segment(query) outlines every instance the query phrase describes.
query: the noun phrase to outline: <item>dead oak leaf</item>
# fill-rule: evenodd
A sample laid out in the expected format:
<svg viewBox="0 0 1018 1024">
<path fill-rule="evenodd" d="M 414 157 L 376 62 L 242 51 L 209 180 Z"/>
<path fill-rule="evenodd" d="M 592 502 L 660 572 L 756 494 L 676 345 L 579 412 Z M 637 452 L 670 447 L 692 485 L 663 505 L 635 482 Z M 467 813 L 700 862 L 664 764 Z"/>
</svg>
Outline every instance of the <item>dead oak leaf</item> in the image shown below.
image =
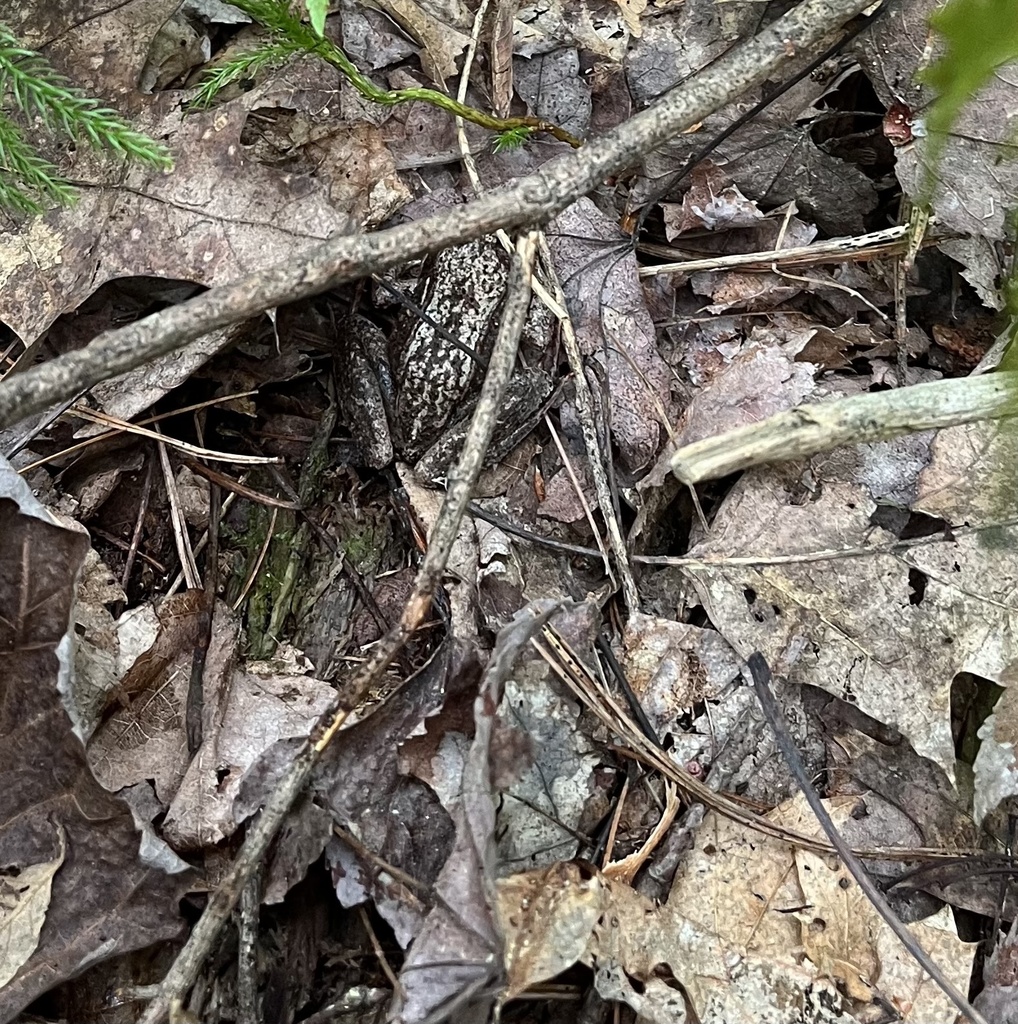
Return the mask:
<svg viewBox="0 0 1018 1024">
<path fill-rule="evenodd" d="M 339 123 L 327 131 L 291 130 L 289 162 L 272 165 L 254 157 L 247 126 L 257 98 L 250 95 L 209 112 L 184 116 L 174 107 L 148 127 L 152 135 L 169 139 L 175 162 L 173 171 L 162 175 L 136 167 L 124 169 L 121 182 L 82 189 L 77 205 L 31 220 L 20 233 L 10 233 L 0 240 L 0 315 L 30 347 L 59 315 L 72 311 L 105 282 L 123 277 L 146 276 L 189 281 L 211 287 L 289 259 L 336 233 L 389 214 L 402 195 L 391 159 L 373 127 Z M 100 182 L 110 171 L 89 154 L 82 154 L 71 172 L 75 178 Z M 275 111 L 265 117 L 287 118 Z"/>
<path fill-rule="evenodd" d="M 506 1001 L 515 998 L 532 985 L 553 977 L 570 967 L 586 953 L 594 928 L 604 909 L 601 876 L 588 866 L 575 862 L 558 862 L 547 868 L 521 873 L 499 881 L 497 885 L 497 915 L 505 940 L 505 957 L 508 982 L 504 997 Z"/>
</svg>

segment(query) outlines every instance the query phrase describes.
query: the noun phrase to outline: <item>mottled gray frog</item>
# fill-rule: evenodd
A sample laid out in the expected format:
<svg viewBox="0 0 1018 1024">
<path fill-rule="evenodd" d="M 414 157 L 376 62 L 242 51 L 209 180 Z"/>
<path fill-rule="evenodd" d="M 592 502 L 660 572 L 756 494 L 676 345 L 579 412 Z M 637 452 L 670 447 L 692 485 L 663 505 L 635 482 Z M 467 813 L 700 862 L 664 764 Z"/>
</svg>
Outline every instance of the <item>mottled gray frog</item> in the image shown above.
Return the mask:
<svg viewBox="0 0 1018 1024">
<path fill-rule="evenodd" d="M 380 329 L 360 316 L 347 320 L 349 358 L 341 364 L 341 382 L 347 421 L 367 464 L 380 468 L 397 456 L 416 464 L 419 474 L 426 479 L 442 476 L 462 445 L 463 436 L 482 384 L 497 331 L 508 274 L 508 259 L 495 239 L 486 237 L 439 253 L 424 269 L 414 301 L 424 316 L 412 309 L 403 310 L 387 343 Z M 553 381 L 545 371 L 518 367 L 506 394 L 489 455 L 490 462 L 505 456 L 531 429 L 552 395 Z M 525 331 L 527 345 L 542 347 L 551 325 L 551 318 L 534 304 Z"/>
</svg>

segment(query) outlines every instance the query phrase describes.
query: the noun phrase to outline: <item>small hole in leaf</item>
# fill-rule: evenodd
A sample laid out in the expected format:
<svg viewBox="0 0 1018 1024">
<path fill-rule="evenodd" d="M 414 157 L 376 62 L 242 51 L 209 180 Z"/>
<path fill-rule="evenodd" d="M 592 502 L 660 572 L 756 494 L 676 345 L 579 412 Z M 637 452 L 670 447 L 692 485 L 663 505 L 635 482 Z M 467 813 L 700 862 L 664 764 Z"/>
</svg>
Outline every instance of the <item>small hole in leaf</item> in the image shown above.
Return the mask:
<svg viewBox="0 0 1018 1024">
<path fill-rule="evenodd" d="M 909 603 L 914 606 L 921 604 L 925 594 L 928 581 L 928 577 L 920 571 L 914 568 L 910 568 L 908 574 L 910 590 Z"/>
</svg>

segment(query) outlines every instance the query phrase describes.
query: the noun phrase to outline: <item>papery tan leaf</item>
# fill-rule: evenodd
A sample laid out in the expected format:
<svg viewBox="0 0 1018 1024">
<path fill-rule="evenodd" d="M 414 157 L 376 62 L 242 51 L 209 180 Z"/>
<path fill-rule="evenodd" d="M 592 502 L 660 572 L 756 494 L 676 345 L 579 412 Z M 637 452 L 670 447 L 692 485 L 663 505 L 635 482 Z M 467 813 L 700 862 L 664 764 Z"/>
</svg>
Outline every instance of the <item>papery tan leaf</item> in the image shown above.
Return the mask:
<svg viewBox="0 0 1018 1024">
<path fill-rule="evenodd" d="M 619 7 L 624 21 L 632 36 L 639 38 L 642 33 L 640 18 L 648 5 L 647 0 L 615 0 Z"/>
<path fill-rule="evenodd" d="M 457 72 L 456 59 L 469 42 L 469 36 L 458 31 L 454 27 L 437 21 L 433 15 L 412 0 L 373 0 L 374 5 L 388 14 L 422 46 L 421 59 L 425 69 L 437 84 L 444 84 L 445 80 Z"/>
<path fill-rule="evenodd" d="M 58 852 L 53 859 L 25 866 L 16 873 L 0 873 L 0 987 L 7 984 L 38 946 L 39 937 L 50 902 L 53 877 L 64 861 L 66 850 L 66 836 L 62 827 L 57 824 L 56 829 L 59 840 Z"/>
<path fill-rule="evenodd" d="M 590 866 L 577 862 L 561 862 L 544 869 L 518 874 L 499 881 L 497 889 L 497 909 L 499 922 L 505 937 L 505 958 L 509 981 L 504 999 L 512 999 L 533 985 L 561 973 L 582 957 L 588 946 L 594 926 L 603 911 L 602 883 L 599 875 Z"/>
</svg>

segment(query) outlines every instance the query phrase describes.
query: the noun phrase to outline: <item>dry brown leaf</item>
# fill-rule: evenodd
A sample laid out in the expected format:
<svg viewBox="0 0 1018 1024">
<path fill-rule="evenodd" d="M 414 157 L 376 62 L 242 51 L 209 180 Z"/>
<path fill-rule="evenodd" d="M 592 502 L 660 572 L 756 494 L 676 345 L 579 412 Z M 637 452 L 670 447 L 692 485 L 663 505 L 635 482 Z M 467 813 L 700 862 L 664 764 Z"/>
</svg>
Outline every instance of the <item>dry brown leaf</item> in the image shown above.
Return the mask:
<svg viewBox="0 0 1018 1024">
<path fill-rule="evenodd" d="M 499 714 L 506 728 L 522 730 L 534 750 L 532 761 L 509 788 L 499 814 L 499 863 L 513 871 L 551 864 L 577 854 L 576 833 L 591 801 L 599 792 L 596 769 L 600 759 L 598 749 L 581 728 L 582 719 L 576 702 L 568 697 L 542 657 L 531 651 L 520 659 L 507 683 Z M 555 630 L 566 636 L 575 651 L 590 651 L 599 614 L 596 603 L 592 602 L 566 607 L 554 620 Z"/>
<path fill-rule="evenodd" d="M 371 0 L 375 5 L 390 15 L 422 47 L 421 60 L 425 71 L 437 85 L 443 86 L 446 79 L 455 74 L 457 69 L 456 60 L 469 43 L 469 35 L 459 31 L 453 24 L 444 23 L 437 18 L 433 9 L 425 9 L 412 0 Z"/>
<path fill-rule="evenodd" d="M 201 635 L 205 597 L 202 591 L 189 591 L 162 601 L 155 610 L 159 625 L 154 642 L 136 659 L 119 681 L 113 680 L 102 721 L 90 739 L 88 750 L 90 764 L 103 785 L 112 791 L 149 779 L 153 780 L 158 798 L 166 807 L 177 792 L 189 764 L 184 721 L 184 713 L 194 649 Z M 219 608 L 205 669 L 205 714 L 219 712 L 223 675 L 234 652 L 238 627 L 224 607 Z M 133 631 L 143 619 L 137 609 L 124 620 Z M 205 728 L 214 730 L 213 721 L 206 716 Z"/>
<path fill-rule="evenodd" d="M 868 1002 L 875 991 L 897 1008 L 906 1020 L 950 1020 L 955 1012 L 951 1002 L 894 935 L 844 867 L 801 849 L 795 853 L 796 869 L 809 908 L 796 915 L 802 923 L 802 945 L 807 955 L 821 973 L 833 978 L 851 999 Z M 967 991 L 977 944 L 959 940 L 950 907 L 944 907 L 936 914 L 908 927 L 920 945 L 932 956 L 958 990 Z"/>
<path fill-rule="evenodd" d="M 632 34 L 623 6 L 624 0 L 582 0 L 578 3 L 565 3 L 560 0 L 544 0 L 540 3 L 527 3 L 521 6 L 514 29 L 517 40 L 515 50 L 520 56 L 529 57 L 561 47 L 574 47 L 616 61 L 622 61 Z M 633 0 L 633 4 L 638 7 L 641 0 Z"/>
<path fill-rule="evenodd" d="M 297 669 L 288 672 L 278 663 L 250 663 L 232 673 L 225 708 L 213 729 L 207 729 L 204 740 L 188 767 L 167 812 L 163 829 L 166 838 L 179 850 L 215 844 L 232 835 L 239 826 L 232 807 L 246 771 L 267 748 L 281 740 L 306 737 L 326 709 L 334 702 L 334 687 Z M 210 650 L 209 665 L 215 652 Z"/>
<path fill-rule="evenodd" d="M 921 971 L 868 903 L 858 901 L 837 868 L 829 868 L 823 859 L 800 861 L 787 844 L 752 833 L 709 812 L 695 837 L 693 849 L 682 862 L 667 904 L 658 908 L 628 887 L 605 881 L 604 906 L 588 954 L 601 997 L 624 1000 L 646 1020 L 661 1024 L 695 1019 L 700 1024 L 756 1024 L 788 1021 L 788 1005 L 796 1006 L 799 1021 L 846 1024 L 859 1020 L 855 1010 L 825 971 L 829 970 L 843 983 L 852 976 L 852 995 L 865 999 L 867 981 L 908 1020 L 952 1020 L 950 1004 Z M 910 929 L 963 990 L 967 984 L 975 947 L 958 941 L 946 910 Z M 816 833 L 819 828 L 801 795 L 770 813 L 771 820 L 801 831 Z M 826 802 L 835 819 L 847 823 L 858 797 Z M 809 936 L 806 929 L 822 918 L 824 925 Z M 821 964 L 802 956 L 810 948 Z"/>
<path fill-rule="evenodd" d="M 400 773 L 400 747 L 410 737 L 425 732 L 429 720 L 443 708 L 449 685 L 468 687 L 477 679 L 477 666 L 458 655 L 452 672 L 453 642 L 445 636 L 430 658 L 402 687 L 398 697 L 372 709 L 373 713 L 344 730 L 341 740 L 327 749 L 318 768 L 316 790 L 335 821 L 355 835 L 363 846 L 424 884 L 433 885 L 448 858 L 455 838 L 452 819 L 430 787 Z M 335 836 L 325 851 L 340 904 L 353 907 L 371 896 L 381 916 L 390 924 L 400 945 L 406 947 L 420 933 L 429 909 L 420 896 L 358 856 Z M 270 790 L 266 785 L 260 793 L 244 799 L 249 810 L 263 802 Z"/>
<path fill-rule="evenodd" d="M 637 274 L 634 254 L 619 251 L 619 229 L 587 199 L 581 199 L 558 217 L 549 233 L 549 243 L 558 272 L 563 282 L 580 349 L 603 366 L 603 372 L 591 381 L 595 396 L 606 393 L 612 432 L 625 464 L 633 471 L 646 465 L 656 455 L 663 431 L 661 417 L 674 418 L 670 371 L 657 348 L 653 324 Z"/>
<path fill-rule="evenodd" d="M 687 569 L 713 624 L 742 656 L 758 649 L 790 682 L 814 684 L 847 699 L 878 721 L 895 724 L 919 753 L 934 760 L 953 778 L 955 753 L 950 724 L 950 688 L 955 675 L 964 670 L 995 681 L 1018 659 L 1012 595 L 1018 582 L 1018 565 L 971 531 L 896 553 L 888 548 L 898 537 L 880 526 L 879 505 L 905 506 L 958 523 L 998 522 L 1014 515 L 1014 492 L 994 488 L 994 477 L 1014 444 L 1002 434 L 991 453 L 984 428 L 945 430 L 930 446 L 930 434 L 839 450 L 814 460 L 811 468 L 796 466 L 747 474 L 739 480 L 715 516 L 710 536 L 689 551 L 695 557 L 742 556 L 789 556 L 788 563 Z M 873 547 L 873 555 L 808 562 L 794 559 L 797 554 Z M 1002 527 L 997 542 L 1011 550 L 1014 527 Z"/>
<path fill-rule="evenodd" d="M 880 968 L 876 953 L 874 915 L 868 901 L 845 867 L 831 865 L 827 858 L 799 849 L 795 854 L 797 873 L 808 908 L 795 914 L 802 925 L 801 936 L 803 950 L 821 974 L 836 980 L 852 1000 L 867 1002 L 871 999 Z"/>
<path fill-rule="evenodd" d="M 0 674 L 0 845 L 5 869 L 24 871 L 52 864 L 49 900 L 35 950 L 22 962 L 9 964 L 16 972 L 0 990 L 0 1019 L 8 1020 L 45 991 L 81 970 L 82 966 L 174 937 L 182 924 L 176 905 L 188 882 L 143 864 L 139 855 L 140 836 L 126 802 L 106 792 L 93 778 L 67 708 L 74 633 L 71 614 L 76 579 L 89 545 L 84 530 L 65 528 L 46 512 L 7 463 L 0 460 L 0 564 L 8 571 L 0 572 L 0 655 L 5 669 Z M 41 902 L 43 885 L 34 890 Z M 12 958 L 22 960 L 24 948 Z"/>
<path fill-rule="evenodd" d="M 604 908 L 601 876 L 589 866 L 580 862 L 562 862 L 546 868 L 514 875 L 499 881 L 497 887 L 497 911 L 500 928 L 505 938 L 505 957 L 508 982 L 504 1000 L 513 999 L 534 984 L 552 978 L 577 962 L 586 952 L 593 929 Z"/>
<path fill-rule="evenodd" d="M 618 5 L 626 26 L 633 37 L 638 38 L 642 33 L 640 18 L 648 6 L 648 0 L 614 0 Z"/>
<path fill-rule="evenodd" d="M 660 733 L 681 731 L 676 719 L 700 701 L 718 698 L 724 688 L 739 676 L 741 665 L 728 644 L 714 631 L 675 621 L 637 613 L 629 617 L 623 636 L 625 654 L 623 662 L 627 677 L 642 706 Z"/>
<path fill-rule="evenodd" d="M 751 423 L 800 404 L 814 393 L 813 367 L 810 363 L 798 362 L 788 353 L 776 347 L 750 343 L 712 374 L 709 380 L 691 400 L 678 423 L 674 445 L 678 447 Z"/>
<path fill-rule="evenodd" d="M 51 860 L 27 864 L 12 871 L 6 870 L 0 871 L 0 988 L 7 984 L 35 951 L 50 902 L 53 877 L 64 862 L 66 851 L 66 837 L 63 829 L 58 823 L 55 828 L 59 841 L 58 851 Z"/>
<path fill-rule="evenodd" d="M 446 799 L 456 829 L 455 842 L 434 886 L 438 897 L 406 959 L 400 978 L 403 994 L 400 1019 L 422 1021 L 440 1008 L 458 1007 L 457 1019 L 486 1019 L 503 973 L 502 939 L 496 921 L 495 804 L 494 775 L 501 770 L 498 711 L 504 685 L 521 651 L 558 608 L 558 602 L 547 600 L 528 604 L 500 631 L 473 703 L 474 738 L 463 758 L 457 794 L 447 793 Z"/>
<path fill-rule="evenodd" d="M 1018 793 L 1018 764 L 1015 757 L 1016 744 L 1018 740 L 1018 691 L 1014 678 L 1018 665 L 1012 661 L 1001 680 L 1010 684 L 995 704 L 993 711 L 979 729 L 980 746 L 973 766 L 975 773 L 975 787 L 973 799 L 973 811 L 976 822 L 981 824 L 1005 799 Z"/>
</svg>

